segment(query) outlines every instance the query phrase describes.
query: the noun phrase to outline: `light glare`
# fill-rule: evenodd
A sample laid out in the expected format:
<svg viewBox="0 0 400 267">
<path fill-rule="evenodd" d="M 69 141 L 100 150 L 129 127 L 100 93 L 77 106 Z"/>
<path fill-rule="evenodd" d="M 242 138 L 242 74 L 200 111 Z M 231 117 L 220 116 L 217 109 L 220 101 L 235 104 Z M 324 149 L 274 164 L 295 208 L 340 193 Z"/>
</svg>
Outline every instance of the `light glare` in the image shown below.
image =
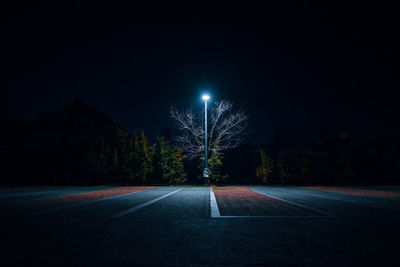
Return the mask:
<svg viewBox="0 0 400 267">
<path fill-rule="evenodd" d="M 206 101 L 210 99 L 209 95 L 204 95 L 203 94 L 202 99 Z"/>
</svg>

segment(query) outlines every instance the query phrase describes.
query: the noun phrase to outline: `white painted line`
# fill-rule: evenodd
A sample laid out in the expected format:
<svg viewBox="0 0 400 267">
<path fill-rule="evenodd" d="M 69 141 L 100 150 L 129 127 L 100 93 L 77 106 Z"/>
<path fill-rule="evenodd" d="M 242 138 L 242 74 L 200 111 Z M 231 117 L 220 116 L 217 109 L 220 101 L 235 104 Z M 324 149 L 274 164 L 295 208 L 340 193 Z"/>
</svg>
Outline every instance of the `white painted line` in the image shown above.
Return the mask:
<svg viewBox="0 0 400 267">
<path fill-rule="evenodd" d="M 339 216 L 325 211 L 324 211 L 314 208 L 297 203 L 290 201 L 286 200 L 276 197 L 270 195 L 262 192 L 258 192 L 254 190 L 250 189 L 253 191 L 257 193 L 262 194 L 268 197 L 279 200 L 285 202 L 286 202 L 292 205 L 300 207 L 306 209 L 311 210 L 315 212 L 323 214 L 329 216 L 335 217 Z"/>
<path fill-rule="evenodd" d="M 264 216 L 225 216 L 213 217 L 216 218 L 222 218 L 220 219 L 227 218 L 262 218 L 329 218 L 326 216 L 316 216 L 312 215 L 308 216 L 300 215 L 302 216 L 268 216 L 262 215 Z"/>
<path fill-rule="evenodd" d="M 211 187 L 210 190 L 210 204 L 211 216 L 212 218 L 221 217 L 216 200 L 214 193 Z"/>
<path fill-rule="evenodd" d="M 322 192 L 322 193 L 325 192 L 321 190 L 307 189 L 303 189 L 301 190 L 316 191 L 314 192 L 313 196 L 316 197 L 325 198 L 327 199 L 340 201 L 345 202 L 352 203 L 364 206 L 369 207 L 381 208 L 390 210 L 398 212 L 400 212 L 400 209 L 395 208 L 382 205 L 375 203 L 370 203 L 372 202 L 367 200 L 359 201 L 355 200 L 345 199 L 334 197 L 327 196 L 325 195 L 317 194 L 314 193 Z M 306 195 L 310 193 L 308 193 L 296 191 L 295 193 L 302 195 Z M 336 193 L 338 192 L 327 191 L 326 192 L 332 193 Z M 349 197 L 348 194 L 345 196 Z"/>
<path fill-rule="evenodd" d="M 181 189 L 183 188 L 176 190 L 167 194 L 152 200 L 136 206 L 134 207 L 118 213 L 110 217 L 115 218 L 120 218 L 126 215 L 134 212 L 140 209 L 150 205 L 167 197 L 184 189 Z"/>
<path fill-rule="evenodd" d="M 34 216 L 47 214 L 53 212 L 54 212 L 65 209 L 70 208 L 81 206 L 98 202 L 106 200 L 108 200 L 116 198 L 130 195 L 141 192 L 149 190 L 151 190 L 152 189 L 147 189 L 145 190 L 137 191 L 129 193 L 113 196 L 111 197 L 94 200 L 82 203 L 79 203 L 66 206 L 52 209 L 48 210 L 41 211 L 27 215 L 30 216 Z"/>
<path fill-rule="evenodd" d="M 212 189 L 210 189 L 210 201 L 211 217 L 214 218 L 266 218 L 327 218 L 323 216 L 312 216 L 314 215 L 306 216 L 302 216 L 304 215 L 298 216 L 221 216 L 219 210 L 218 205 L 216 201 L 215 195 Z M 309 208 L 302 205 L 296 204 L 293 203 L 288 201 L 276 198 L 281 201 L 283 201 L 289 203 L 293 205 L 296 205 L 300 207 L 310 209 L 317 212 L 325 214 L 326 215 L 333 216 L 337 216 L 323 211 L 318 211 L 315 209 Z M 272 198 L 275 198 L 268 195 L 264 194 L 265 195 Z"/>
</svg>

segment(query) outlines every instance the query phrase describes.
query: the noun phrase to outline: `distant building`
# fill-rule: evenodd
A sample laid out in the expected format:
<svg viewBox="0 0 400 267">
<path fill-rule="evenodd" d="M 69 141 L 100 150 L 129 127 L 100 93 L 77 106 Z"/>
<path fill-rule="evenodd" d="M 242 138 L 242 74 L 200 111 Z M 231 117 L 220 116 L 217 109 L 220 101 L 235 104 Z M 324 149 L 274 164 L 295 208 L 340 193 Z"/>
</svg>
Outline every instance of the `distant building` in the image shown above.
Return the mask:
<svg viewBox="0 0 400 267">
<path fill-rule="evenodd" d="M 80 170 L 75 170 L 70 166 L 77 166 L 76 161 L 81 160 L 80 156 L 85 152 L 90 142 L 100 135 L 105 135 L 112 134 L 117 129 L 122 129 L 119 125 L 102 112 L 80 101 L 76 102 L 66 107 L 54 112 L 44 113 L 39 115 L 39 120 L 31 121 L 3 121 L 1 123 L 4 128 L 0 134 L 0 159 L 6 166 L 6 172 L 11 180 L 1 181 L 3 183 L 16 183 L 16 179 L 22 183 L 50 183 L 62 181 L 67 183 Z"/>
<path fill-rule="evenodd" d="M 106 134 L 117 128 L 122 129 L 119 125 L 102 112 L 78 100 L 74 103 L 60 110 L 39 115 L 39 123 L 41 127 L 40 139 L 46 139 L 42 142 L 50 149 L 54 149 L 60 145 L 65 145 L 75 147 L 79 147 L 95 134 L 97 135 Z"/>
</svg>

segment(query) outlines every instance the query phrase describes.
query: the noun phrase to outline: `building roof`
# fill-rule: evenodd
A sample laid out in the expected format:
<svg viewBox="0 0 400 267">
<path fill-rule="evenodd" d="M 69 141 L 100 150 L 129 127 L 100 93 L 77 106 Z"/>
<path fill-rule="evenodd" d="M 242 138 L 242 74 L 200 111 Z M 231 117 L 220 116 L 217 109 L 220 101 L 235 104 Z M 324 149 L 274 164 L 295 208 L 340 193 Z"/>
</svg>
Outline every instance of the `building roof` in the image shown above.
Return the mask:
<svg viewBox="0 0 400 267">
<path fill-rule="evenodd" d="M 59 110 L 52 112 L 44 113 L 39 115 L 40 120 L 100 120 L 113 121 L 106 114 L 94 108 L 79 100 L 76 101 L 76 102 Z"/>
</svg>

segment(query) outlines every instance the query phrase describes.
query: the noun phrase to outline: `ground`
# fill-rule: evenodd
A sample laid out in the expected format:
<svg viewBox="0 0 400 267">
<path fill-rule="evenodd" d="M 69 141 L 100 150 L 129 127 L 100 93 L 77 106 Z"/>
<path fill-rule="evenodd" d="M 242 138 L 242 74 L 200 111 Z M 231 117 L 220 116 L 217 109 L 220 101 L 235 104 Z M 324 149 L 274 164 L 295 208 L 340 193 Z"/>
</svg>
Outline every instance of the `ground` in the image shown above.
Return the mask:
<svg viewBox="0 0 400 267">
<path fill-rule="evenodd" d="M 0 189 L 0 205 L 2 261 L 3 265 L 123 265 L 216 266 L 311 265 L 345 266 L 364 265 L 400 265 L 400 260 L 397 255 L 399 249 L 400 187 L 360 187 L 356 188 L 322 187 L 276 187 L 242 186 L 221 188 L 193 187 L 41 187 L 7 188 Z"/>
</svg>

